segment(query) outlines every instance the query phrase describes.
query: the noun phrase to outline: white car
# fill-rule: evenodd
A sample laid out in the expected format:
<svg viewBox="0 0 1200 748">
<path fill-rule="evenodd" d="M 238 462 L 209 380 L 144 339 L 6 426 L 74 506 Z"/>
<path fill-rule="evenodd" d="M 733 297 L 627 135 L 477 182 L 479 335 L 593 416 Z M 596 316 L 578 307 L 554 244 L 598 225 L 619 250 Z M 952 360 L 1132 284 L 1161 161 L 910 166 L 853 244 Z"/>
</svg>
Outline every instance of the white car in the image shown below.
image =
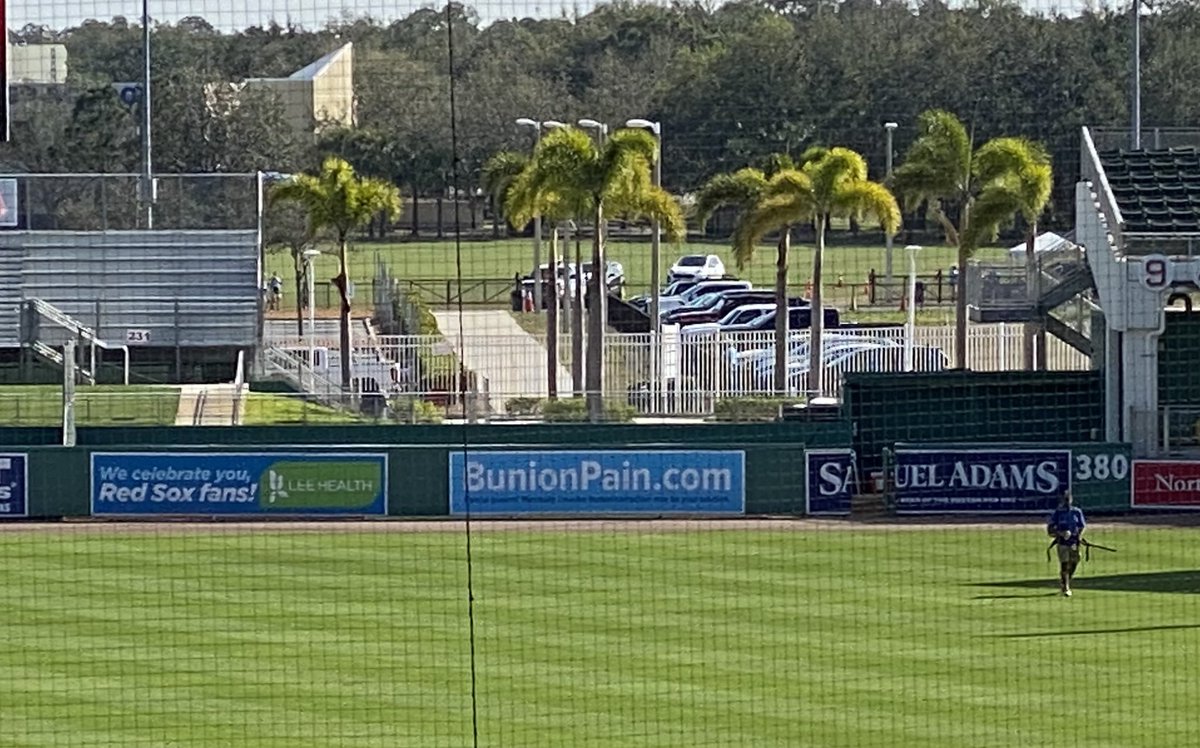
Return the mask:
<svg viewBox="0 0 1200 748">
<path fill-rule="evenodd" d="M 719 256 L 713 254 L 701 255 L 687 255 L 680 257 L 668 271 L 668 282 L 684 279 L 716 279 L 724 277 L 726 273 L 725 267 Z"/>
</svg>

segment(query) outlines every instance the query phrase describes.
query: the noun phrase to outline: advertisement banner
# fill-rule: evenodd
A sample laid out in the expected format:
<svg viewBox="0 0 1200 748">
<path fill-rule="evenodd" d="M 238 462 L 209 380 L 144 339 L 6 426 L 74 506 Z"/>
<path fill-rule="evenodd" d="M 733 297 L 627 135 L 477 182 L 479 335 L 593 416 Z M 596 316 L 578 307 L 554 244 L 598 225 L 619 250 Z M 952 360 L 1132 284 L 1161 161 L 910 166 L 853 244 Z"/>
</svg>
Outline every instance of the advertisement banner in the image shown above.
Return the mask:
<svg viewBox="0 0 1200 748">
<path fill-rule="evenodd" d="M 1170 460 L 1133 460 L 1132 507 L 1145 508 L 1191 509 L 1200 508 L 1200 461 Z"/>
<path fill-rule="evenodd" d="M 28 516 L 27 488 L 28 484 L 28 456 L 23 453 L 0 453 L 0 519 L 26 517 Z"/>
<path fill-rule="evenodd" d="M 849 515 L 851 511 L 851 500 L 857 489 L 857 465 L 855 452 L 850 449 L 806 450 L 806 515 Z"/>
<path fill-rule="evenodd" d="M 914 449 L 898 448 L 894 453 L 892 483 L 896 512 L 901 513 L 1025 512 L 1049 512 L 1055 508 L 1071 485 L 1071 450 L 1041 449 Z"/>
<path fill-rule="evenodd" d="M 745 510 L 744 451 L 679 451 L 646 449 L 637 451 L 493 451 L 451 452 L 449 458 L 450 512 L 454 516 L 471 515 L 588 514 L 743 514 Z"/>
<path fill-rule="evenodd" d="M 387 514 L 387 456 L 383 453 L 302 453 L 280 452 L 216 453 L 185 452 L 107 453 L 96 452 L 91 454 L 91 507 L 93 515 L 381 515 Z"/>
</svg>

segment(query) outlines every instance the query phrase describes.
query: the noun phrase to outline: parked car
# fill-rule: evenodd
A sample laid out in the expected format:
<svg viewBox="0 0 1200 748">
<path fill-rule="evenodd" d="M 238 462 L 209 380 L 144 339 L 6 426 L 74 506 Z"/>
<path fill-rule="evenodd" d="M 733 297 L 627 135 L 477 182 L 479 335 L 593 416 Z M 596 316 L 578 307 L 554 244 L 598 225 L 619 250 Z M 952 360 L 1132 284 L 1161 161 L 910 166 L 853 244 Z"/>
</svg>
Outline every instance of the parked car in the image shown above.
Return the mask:
<svg viewBox="0 0 1200 748">
<path fill-rule="evenodd" d="M 605 281 L 610 292 L 614 292 L 620 295 L 623 291 L 625 283 L 625 276 L 623 267 L 621 263 L 614 261 L 606 261 L 606 274 Z M 581 264 L 580 268 L 582 272 L 585 284 L 590 281 L 592 274 L 592 265 L 591 261 L 586 261 Z M 572 282 L 577 274 L 572 273 Z"/>
<path fill-rule="evenodd" d="M 906 358 L 903 342 L 878 338 L 861 338 L 853 343 L 836 343 L 829 349 L 823 351 L 823 389 L 828 390 L 833 385 L 843 379 L 846 373 L 865 372 L 883 373 L 890 372 L 901 372 L 905 370 Z M 941 371 L 949 367 L 949 359 L 941 349 L 934 346 L 913 346 L 913 370 L 918 371 Z M 789 362 L 788 373 L 788 384 L 789 394 L 798 394 L 804 392 L 807 385 L 807 375 L 811 367 L 810 356 L 805 356 Z"/>
<path fill-rule="evenodd" d="M 667 276 L 668 282 L 684 279 L 700 280 L 705 279 L 719 279 L 725 277 L 725 267 L 719 256 L 712 254 L 706 255 L 694 254 L 681 256 L 670 268 Z"/>
<path fill-rule="evenodd" d="M 731 309 L 718 322 L 707 322 L 692 324 L 681 328 L 680 337 L 685 340 L 714 335 L 723 332 L 753 329 L 762 317 L 770 315 L 772 319 L 777 304 L 751 303 Z"/>
<path fill-rule="evenodd" d="M 660 300 L 660 316 L 665 316 L 665 314 L 678 307 L 686 306 L 696 299 L 705 294 L 721 291 L 749 290 L 753 287 L 749 281 L 733 280 L 717 280 L 715 281 L 703 281 L 696 284 L 686 291 L 676 296 L 663 296 Z"/>
<path fill-rule="evenodd" d="M 663 288 L 660 294 L 660 299 L 672 296 L 678 296 L 699 284 L 702 280 L 692 279 L 685 279 L 671 282 Z M 630 304 L 644 311 L 648 312 L 651 299 L 650 295 L 646 294 L 634 297 L 628 300 Z"/>
<path fill-rule="evenodd" d="M 560 262 L 557 275 L 558 292 L 560 297 L 567 296 L 574 297 L 581 270 L 585 284 L 591 280 L 591 262 L 586 262 L 577 267 L 574 263 L 564 263 Z M 607 261 L 606 281 L 609 292 L 621 295 L 625 284 L 625 276 L 622 264 L 615 261 Z M 549 264 L 542 264 L 538 270 L 543 280 L 543 308 L 545 308 L 550 294 L 550 281 L 552 274 Z M 530 273 L 521 278 L 521 292 L 532 294 L 536 282 Z M 586 284 L 583 292 L 586 297 Z"/>
<path fill-rule="evenodd" d="M 664 323 L 686 326 L 692 324 L 717 322 L 731 310 L 751 304 L 769 304 L 774 309 L 775 295 L 773 291 L 757 290 L 739 290 L 724 293 L 717 304 L 702 310 L 694 310 L 687 308 L 677 308 L 667 313 L 663 318 Z M 788 306 L 795 307 L 809 306 L 809 300 L 801 298 L 791 298 Z"/>
</svg>

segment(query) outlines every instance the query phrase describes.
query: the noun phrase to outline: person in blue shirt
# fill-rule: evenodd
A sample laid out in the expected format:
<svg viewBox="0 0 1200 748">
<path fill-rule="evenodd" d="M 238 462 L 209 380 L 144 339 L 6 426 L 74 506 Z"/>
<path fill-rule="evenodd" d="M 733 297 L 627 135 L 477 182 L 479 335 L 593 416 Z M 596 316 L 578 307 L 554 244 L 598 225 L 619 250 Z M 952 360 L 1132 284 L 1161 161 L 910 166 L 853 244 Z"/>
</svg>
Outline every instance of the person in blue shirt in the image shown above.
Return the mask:
<svg viewBox="0 0 1200 748">
<path fill-rule="evenodd" d="M 1064 494 L 1059 506 L 1051 515 L 1047 524 L 1047 531 L 1050 536 L 1054 537 L 1060 563 L 1060 589 L 1062 596 L 1072 596 L 1070 585 L 1080 559 L 1079 549 L 1082 539 L 1082 535 L 1086 527 L 1086 522 L 1083 511 L 1074 505 L 1069 491 Z"/>
</svg>

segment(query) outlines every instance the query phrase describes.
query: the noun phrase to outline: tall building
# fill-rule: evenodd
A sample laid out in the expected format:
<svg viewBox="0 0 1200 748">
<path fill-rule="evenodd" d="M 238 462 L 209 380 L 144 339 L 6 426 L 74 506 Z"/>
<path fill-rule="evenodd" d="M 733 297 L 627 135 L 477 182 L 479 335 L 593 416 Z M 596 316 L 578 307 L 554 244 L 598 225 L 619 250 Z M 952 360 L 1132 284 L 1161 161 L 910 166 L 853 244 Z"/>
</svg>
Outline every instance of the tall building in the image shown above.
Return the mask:
<svg viewBox="0 0 1200 748">
<path fill-rule="evenodd" d="M 314 133 L 324 124 L 354 126 L 353 59 L 353 44 L 348 42 L 285 78 L 252 78 L 245 81 L 246 89 L 252 90 L 256 88 L 269 90 L 280 98 L 286 119 L 299 131 Z"/>
</svg>

